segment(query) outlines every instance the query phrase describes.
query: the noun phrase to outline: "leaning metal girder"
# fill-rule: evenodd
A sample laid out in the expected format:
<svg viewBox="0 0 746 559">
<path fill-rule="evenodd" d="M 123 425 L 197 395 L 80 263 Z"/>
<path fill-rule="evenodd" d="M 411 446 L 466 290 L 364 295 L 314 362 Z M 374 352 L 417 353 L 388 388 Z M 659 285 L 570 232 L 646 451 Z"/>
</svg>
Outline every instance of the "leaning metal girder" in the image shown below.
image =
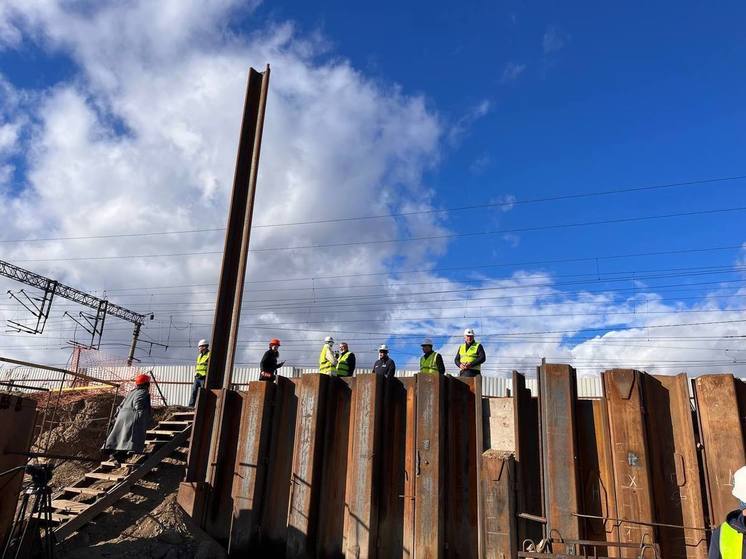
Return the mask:
<svg viewBox="0 0 746 559">
<path fill-rule="evenodd" d="M 24 269 L 5 261 L 0 260 L 0 275 L 40 289 L 45 289 L 50 281 L 55 281 L 46 277 Z M 97 310 L 102 299 L 61 283 L 57 283 L 55 295 Z M 147 316 L 109 302 L 107 306 L 107 314 L 136 324 L 143 324 Z"/>
</svg>

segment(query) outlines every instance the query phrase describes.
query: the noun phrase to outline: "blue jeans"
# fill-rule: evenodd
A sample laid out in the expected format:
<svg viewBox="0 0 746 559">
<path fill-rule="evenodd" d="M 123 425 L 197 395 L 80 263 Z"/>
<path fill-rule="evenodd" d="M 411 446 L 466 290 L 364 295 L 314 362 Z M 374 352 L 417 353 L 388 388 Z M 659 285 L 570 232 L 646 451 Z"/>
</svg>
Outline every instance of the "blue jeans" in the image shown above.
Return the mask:
<svg viewBox="0 0 746 559">
<path fill-rule="evenodd" d="M 195 406 L 199 390 L 204 388 L 205 381 L 205 377 L 196 377 L 193 384 L 192 391 L 190 401 L 188 405 L 190 408 Z"/>
</svg>

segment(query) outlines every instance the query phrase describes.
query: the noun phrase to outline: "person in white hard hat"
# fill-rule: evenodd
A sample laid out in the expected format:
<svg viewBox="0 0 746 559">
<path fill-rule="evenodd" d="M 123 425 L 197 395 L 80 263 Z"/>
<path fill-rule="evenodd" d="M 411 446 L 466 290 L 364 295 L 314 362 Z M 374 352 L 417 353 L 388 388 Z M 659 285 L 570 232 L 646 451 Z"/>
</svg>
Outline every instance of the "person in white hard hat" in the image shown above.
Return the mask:
<svg viewBox="0 0 746 559">
<path fill-rule="evenodd" d="M 713 531 L 711 538 L 708 559 L 740 559 L 745 556 L 744 535 L 746 531 L 746 465 L 737 470 L 733 476 L 733 485 L 732 494 L 739 502 L 738 508 L 727 514 L 725 521 Z"/>
<path fill-rule="evenodd" d="M 389 347 L 385 344 L 381 344 L 378 348 L 378 360 L 376 360 L 373 366 L 373 373 L 384 377 L 385 378 L 394 378 L 396 370 L 396 366 L 394 360 L 389 357 Z"/>
<path fill-rule="evenodd" d="M 433 351 L 433 343 L 431 339 L 425 338 L 421 344 L 423 355 L 420 359 L 420 373 L 429 374 L 445 374 L 445 366 L 441 355 L 437 352 Z"/>
<path fill-rule="evenodd" d="M 334 342 L 333 337 L 327 336 L 324 341 L 319 357 L 319 373 L 324 374 L 328 374 L 330 375 L 334 373 L 338 362 L 338 357 L 332 350 Z"/>
<path fill-rule="evenodd" d="M 189 407 L 194 407 L 200 389 L 204 387 L 208 370 L 210 354 L 208 341 L 205 339 L 201 339 L 198 343 L 198 354 L 196 360 L 195 375 Z"/>
<path fill-rule="evenodd" d="M 486 360 L 486 355 L 483 346 L 475 340 L 475 333 L 473 329 L 467 328 L 464 332 L 464 343 L 460 345 L 455 357 L 455 363 L 460 372 L 459 376 L 470 377 L 474 377 L 481 374 L 481 366 Z"/>
</svg>

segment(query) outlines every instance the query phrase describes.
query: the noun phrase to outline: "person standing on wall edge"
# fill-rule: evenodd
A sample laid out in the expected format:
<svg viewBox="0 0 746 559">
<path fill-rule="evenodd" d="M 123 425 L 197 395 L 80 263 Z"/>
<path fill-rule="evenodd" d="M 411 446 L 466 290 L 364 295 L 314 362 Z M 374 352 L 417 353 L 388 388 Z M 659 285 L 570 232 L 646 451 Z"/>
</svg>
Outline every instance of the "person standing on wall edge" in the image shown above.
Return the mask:
<svg viewBox="0 0 746 559">
<path fill-rule="evenodd" d="M 201 339 L 198 344 L 198 350 L 199 352 L 196 359 L 195 375 L 189 407 L 195 407 L 197 396 L 200 389 L 204 388 L 206 378 L 208 369 L 210 354 L 208 341 L 204 339 Z"/>
<path fill-rule="evenodd" d="M 464 343 L 460 345 L 454 360 L 456 365 L 460 371 L 459 376 L 468 377 L 473 377 L 481 375 L 481 366 L 486 360 L 486 355 L 483 346 L 474 339 L 475 334 L 473 329 L 467 328 L 464 332 Z"/>
<path fill-rule="evenodd" d="M 343 377 L 353 376 L 356 365 L 356 361 L 355 354 L 349 351 L 348 343 L 344 342 L 340 342 L 339 347 L 339 355 L 336 367 L 336 376 Z"/>
<path fill-rule="evenodd" d="M 422 343 L 421 346 L 423 354 L 420 359 L 420 373 L 429 374 L 436 374 L 445 375 L 445 366 L 441 355 L 437 352 L 433 352 L 433 343 L 431 339 L 425 338 Z"/>
<path fill-rule="evenodd" d="M 746 465 L 737 470 L 733 476 L 733 485 L 732 494 L 739 502 L 739 508 L 728 513 L 724 522 L 717 528 L 712 533 L 708 555 L 708 559 L 741 559 L 746 556 L 746 547 L 744 547 L 744 534 L 746 534 Z"/>
<path fill-rule="evenodd" d="M 378 353 L 379 359 L 373 364 L 373 373 L 384 377 L 385 378 L 395 378 L 396 366 L 394 360 L 389 357 L 389 350 L 387 344 L 381 344 L 378 349 Z"/>
<path fill-rule="evenodd" d="M 335 370 L 338 360 L 332 349 L 334 341 L 333 337 L 327 336 L 324 341 L 319 357 L 319 373 L 331 375 Z"/>
<path fill-rule="evenodd" d="M 276 379 L 276 371 L 284 365 L 284 361 L 278 363 L 279 352 L 279 348 L 281 344 L 279 339 L 273 338 L 269 343 L 269 349 L 264 354 L 260 363 L 260 380 L 272 382 Z"/>
</svg>

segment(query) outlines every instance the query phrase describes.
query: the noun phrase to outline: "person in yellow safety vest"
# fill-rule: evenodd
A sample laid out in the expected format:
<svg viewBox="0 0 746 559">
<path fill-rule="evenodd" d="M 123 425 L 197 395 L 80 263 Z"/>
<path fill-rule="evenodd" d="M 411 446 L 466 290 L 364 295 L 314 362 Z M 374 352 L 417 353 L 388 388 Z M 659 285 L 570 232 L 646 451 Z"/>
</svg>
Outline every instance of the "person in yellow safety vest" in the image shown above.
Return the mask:
<svg viewBox="0 0 746 559">
<path fill-rule="evenodd" d="M 189 406 L 190 408 L 195 406 L 199 390 L 204 387 L 208 369 L 210 354 L 208 341 L 202 338 L 198 343 L 198 348 L 199 352 L 196 359 L 195 375 Z"/>
<path fill-rule="evenodd" d="M 330 374 L 334 373 L 339 358 L 335 354 L 332 349 L 335 340 L 330 336 L 327 336 L 324 341 L 319 357 L 319 373 L 324 374 Z"/>
<path fill-rule="evenodd" d="M 343 377 L 352 376 L 355 370 L 356 362 L 355 354 L 350 352 L 347 342 L 340 342 L 339 347 L 339 355 L 336 367 L 336 376 Z"/>
<path fill-rule="evenodd" d="M 474 377 L 481 374 L 481 366 L 486 360 L 486 355 L 483 346 L 473 338 L 476 336 L 473 329 L 467 328 L 464 332 L 464 343 L 460 345 L 455 357 L 455 363 L 461 372 L 459 376 L 468 377 Z"/>
<path fill-rule="evenodd" d="M 422 343 L 421 346 L 423 354 L 420 358 L 420 373 L 429 374 L 445 374 L 445 366 L 442 357 L 439 353 L 433 351 L 433 343 L 431 339 L 425 338 Z"/>
<path fill-rule="evenodd" d="M 733 485 L 732 494 L 739 502 L 739 508 L 727 514 L 725 521 L 717 528 L 712 533 L 708 555 L 708 559 L 741 559 L 746 557 L 746 546 L 744 546 L 744 534 L 746 534 L 746 465 L 737 470 L 733 476 Z"/>
</svg>

